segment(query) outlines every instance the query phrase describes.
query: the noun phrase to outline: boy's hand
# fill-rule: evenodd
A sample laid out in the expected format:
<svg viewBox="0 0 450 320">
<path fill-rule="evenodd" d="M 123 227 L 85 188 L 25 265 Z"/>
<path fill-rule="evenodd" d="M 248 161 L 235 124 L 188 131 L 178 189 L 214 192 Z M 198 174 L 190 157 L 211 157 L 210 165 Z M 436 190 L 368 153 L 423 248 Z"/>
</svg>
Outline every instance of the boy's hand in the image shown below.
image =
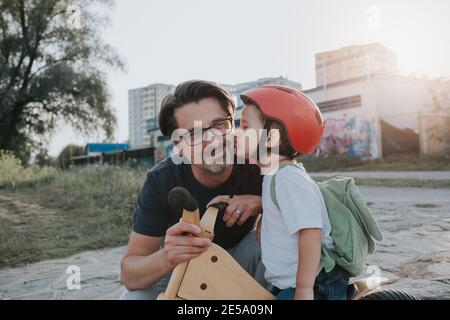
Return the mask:
<svg viewBox="0 0 450 320">
<path fill-rule="evenodd" d="M 314 292 L 313 288 L 296 288 L 294 300 L 314 300 Z"/>
</svg>

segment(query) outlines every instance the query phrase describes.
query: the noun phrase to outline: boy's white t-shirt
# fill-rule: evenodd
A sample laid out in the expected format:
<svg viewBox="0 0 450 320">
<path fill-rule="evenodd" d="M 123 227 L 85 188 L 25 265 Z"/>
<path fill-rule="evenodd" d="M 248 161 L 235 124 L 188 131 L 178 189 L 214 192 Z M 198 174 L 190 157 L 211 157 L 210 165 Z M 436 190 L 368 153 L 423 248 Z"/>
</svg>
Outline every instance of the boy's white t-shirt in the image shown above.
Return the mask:
<svg viewBox="0 0 450 320">
<path fill-rule="evenodd" d="M 317 184 L 309 177 L 301 163 L 298 163 L 299 168 L 289 165 L 282 168 L 276 173 L 276 196 L 280 209 L 272 202 L 270 191 L 271 180 L 275 175 L 266 175 L 263 180 L 262 193 L 263 212 L 262 216 L 261 239 L 262 261 L 266 269 L 265 277 L 268 282 L 281 289 L 290 288 L 295 288 L 298 263 L 298 231 L 308 228 L 322 228 L 322 242 L 328 248 L 335 248 L 331 236 L 331 226 L 322 194 Z M 323 265 L 320 264 L 317 273 L 321 271 Z"/>
</svg>

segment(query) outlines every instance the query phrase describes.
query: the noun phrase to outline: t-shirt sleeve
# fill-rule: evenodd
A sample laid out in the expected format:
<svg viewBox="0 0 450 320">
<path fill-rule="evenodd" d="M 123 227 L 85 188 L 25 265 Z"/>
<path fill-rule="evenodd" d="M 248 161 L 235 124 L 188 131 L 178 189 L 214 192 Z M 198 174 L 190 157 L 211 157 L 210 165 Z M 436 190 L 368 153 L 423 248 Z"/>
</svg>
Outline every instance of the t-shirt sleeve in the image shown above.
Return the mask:
<svg viewBox="0 0 450 320">
<path fill-rule="evenodd" d="M 160 187 L 161 184 L 157 182 L 157 178 L 150 172 L 147 176 L 139 194 L 133 218 L 133 231 L 140 234 L 148 236 L 159 237 L 165 235 L 169 222 L 169 208 L 167 202 L 167 195 L 164 197 L 161 192 Z"/>
<path fill-rule="evenodd" d="M 292 170 L 285 170 L 281 171 L 275 176 L 276 180 L 276 194 L 281 213 L 290 236 L 303 229 L 312 228 L 323 228 L 322 215 L 322 207 L 321 200 L 314 189 L 313 184 L 296 169 Z"/>
</svg>

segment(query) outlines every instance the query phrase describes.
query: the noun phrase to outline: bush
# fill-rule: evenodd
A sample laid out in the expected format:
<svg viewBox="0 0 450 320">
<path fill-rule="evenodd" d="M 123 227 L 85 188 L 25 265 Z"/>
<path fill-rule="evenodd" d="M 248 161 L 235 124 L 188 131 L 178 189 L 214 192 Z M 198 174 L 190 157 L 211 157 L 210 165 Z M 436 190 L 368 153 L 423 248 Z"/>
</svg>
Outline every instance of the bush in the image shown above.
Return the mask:
<svg viewBox="0 0 450 320">
<path fill-rule="evenodd" d="M 0 150 L 0 188 L 15 188 L 21 185 L 34 185 L 53 178 L 56 173 L 56 169 L 49 167 L 39 167 L 38 165 L 34 165 L 23 167 L 20 160 L 16 157 L 11 152 Z"/>
<path fill-rule="evenodd" d="M 65 169 L 69 168 L 70 164 L 70 158 L 78 156 L 85 155 L 85 147 L 72 144 L 69 144 L 62 150 L 57 158 L 57 162 L 60 168 Z"/>
</svg>

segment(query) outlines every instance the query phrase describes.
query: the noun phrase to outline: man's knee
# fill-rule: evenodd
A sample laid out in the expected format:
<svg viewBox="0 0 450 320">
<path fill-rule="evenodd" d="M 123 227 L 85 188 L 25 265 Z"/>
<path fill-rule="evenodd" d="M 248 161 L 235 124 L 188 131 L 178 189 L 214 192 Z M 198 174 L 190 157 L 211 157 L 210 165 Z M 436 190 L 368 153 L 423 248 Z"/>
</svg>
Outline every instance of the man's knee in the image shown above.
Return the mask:
<svg viewBox="0 0 450 320">
<path fill-rule="evenodd" d="M 157 293 L 150 289 L 145 289 L 129 291 L 125 288 L 120 297 L 120 300 L 156 300 L 157 297 L 159 293 Z"/>
<path fill-rule="evenodd" d="M 233 256 L 235 260 L 239 262 L 243 268 L 244 268 L 248 271 L 254 269 L 261 259 L 261 248 L 260 244 L 256 239 L 256 235 L 254 231 L 252 231 L 233 248 L 228 252 Z"/>
<path fill-rule="evenodd" d="M 255 231 L 252 231 L 239 243 L 233 248 L 229 252 L 238 263 L 258 282 L 263 286 L 266 287 L 267 283 L 264 278 L 265 268 L 261 260 L 261 248 L 260 244 L 256 239 L 256 235 Z"/>
<path fill-rule="evenodd" d="M 159 294 L 165 291 L 167 287 L 171 274 L 171 272 L 167 274 L 151 287 L 146 289 L 142 289 L 130 291 L 125 288 L 123 292 L 120 297 L 120 300 L 156 300 Z"/>
</svg>

